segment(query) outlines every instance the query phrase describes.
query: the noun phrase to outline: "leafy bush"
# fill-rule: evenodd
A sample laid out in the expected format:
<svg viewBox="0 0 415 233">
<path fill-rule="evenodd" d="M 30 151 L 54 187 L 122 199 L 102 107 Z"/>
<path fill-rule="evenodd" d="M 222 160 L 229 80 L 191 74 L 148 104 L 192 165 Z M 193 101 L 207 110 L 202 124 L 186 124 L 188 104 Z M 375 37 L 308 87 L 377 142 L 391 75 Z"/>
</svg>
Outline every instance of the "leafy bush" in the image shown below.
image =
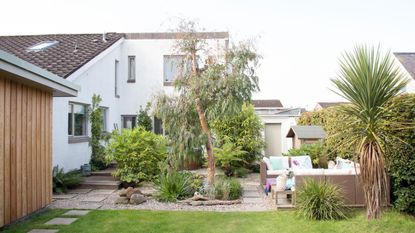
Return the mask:
<svg viewBox="0 0 415 233">
<path fill-rule="evenodd" d="M 415 214 L 415 132 L 414 128 L 415 118 L 415 94 L 405 94 L 394 98 L 391 102 L 392 108 L 389 118 L 390 125 L 385 125 L 386 129 L 394 130 L 394 137 L 389 139 L 390 140 L 386 147 L 385 158 L 387 162 L 388 171 L 391 178 L 392 198 L 394 202 L 394 207 L 400 211 Z M 393 126 L 394 122 L 407 122 L 408 128 L 398 128 Z"/>
<path fill-rule="evenodd" d="M 215 155 L 216 159 L 216 165 L 220 167 L 224 170 L 225 175 L 229 176 L 233 176 L 234 171 L 239 165 L 237 164 L 242 164 L 247 162 L 244 159 L 244 155 L 248 152 L 241 150 L 241 146 L 236 146 L 232 143 L 228 142 L 221 147 L 223 148 L 214 148 Z"/>
<path fill-rule="evenodd" d="M 65 173 L 63 168 L 59 168 L 59 166 L 55 166 L 52 171 L 53 191 L 55 193 L 66 193 L 68 188 L 72 188 L 75 187 L 80 184 L 83 179 L 83 178 L 80 171 L 78 170 L 72 170 Z"/>
<path fill-rule="evenodd" d="M 243 167 L 238 167 L 234 169 L 233 174 L 234 177 L 243 178 L 247 177 L 247 174 L 251 172 L 251 170 Z"/>
<path fill-rule="evenodd" d="M 213 186 L 209 191 L 208 189 L 208 194 L 211 198 L 213 197 L 220 200 L 234 200 L 238 199 L 242 196 L 243 192 L 243 189 L 240 183 L 237 179 L 233 178 L 224 177 L 218 176 L 215 180 Z"/>
<path fill-rule="evenodd" d="M 172 202 L 184 199 L 191 196 L 202 187 L 202 181 L 200 177 L 189 172 L 183 172 L 171 171 L 173 172 L 168 172 L 160 175 L 156 182 L 155 181 L 157 192 L 156 198 L 160 201 L 168 202 Z"/>
<path fill-rule="evenodd" d="M 91 139 L 90 143 L 91 149 L 91 155 L 90 164 L 93 170 L 98 170 L 106 168 L 104 149 L 104 147 L 101 143 L 103 130 L 103 110 L 99 105 L 103 99 L 98 95 L 94 94 L 92 98 L 92 105 L 89 111 L 89 118 L 91 125 Z"/>
<path fill-rule="evenodd" d="M 264 140 L 262 136 L 263 125 L 259 117 L 255 113 L 253 106 L 244 104 L 241 111 L 236 115 L 222 118 L 212 123 L 212 129 L 217 138 L 219 146 L 229 142 L 234 144 L 242 150 L 248 152 L 241 157 L 248 163 L 258 160 L 261 153 L 265 145 Z M 248 164 L 240 164 L 240 166 L 245 166 Z"/>
<path fill-rule="evenodd" d="M 288 151 L 287 155 L 294 156 L 309 155 L 311 158 L 314 167 L 327 167 L 327 156 L 326 156 L 322 141 L 321 141 L 311 144 L 304 144 L 299 147 L 301 148 L 293 148 Z"/>
<path fill-rule="evenodd" d="M 306 181 L 297 191 L 296 207 L 299 215 L 312 220 L 328 220 L 343 219 L 347 217 L 345 213 L 343 198 L 341 194 L 340 188 L 334 185 L 327 182 L 318 182 L 311 179 Z"/>
<path fill-rule="evenodd" d="M 129 129 L 124 129 L 120 132 L 114 130 L 112 137 L 109 142 L 106 149 L 106 161 L 110 162 L 114 161 L 118 164 L 114 175 L 124 182 L 132 182 L 137 183 L 141 181 L 152 181 L 159 174 L 158 163 L 165 160 L 167 156 L 166 140 L 163 136 L 154 134 L 154 133 L 147 131 L 142 127 L 137 127 L 131 130 Z"/>
<path fill-rule="evenodd" d="M 150 103 L 147 103 L 146 107 L 143 109 L 141 105 L 140 108 L 138 115 L 137 113 L 137 126 L 142 126 L 145 130 L 150 131 L 152 131 L 152 120 L 148 113 L 150 108 Z"/>
</svg>

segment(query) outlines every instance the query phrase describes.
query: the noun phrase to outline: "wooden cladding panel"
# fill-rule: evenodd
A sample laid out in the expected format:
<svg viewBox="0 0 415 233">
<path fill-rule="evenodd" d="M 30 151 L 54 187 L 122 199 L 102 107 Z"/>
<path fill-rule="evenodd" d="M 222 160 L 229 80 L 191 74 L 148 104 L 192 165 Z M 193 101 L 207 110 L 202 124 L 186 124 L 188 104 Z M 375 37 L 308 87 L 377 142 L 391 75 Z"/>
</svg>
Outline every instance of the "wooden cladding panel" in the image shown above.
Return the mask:
<svg viewBox="0 0 415 233">
<path fill-rule="evenodd" d="M 52 196 L 52 128 L 52 93 L 48 91 L 40 90 L 14 82 L 0 74 L 0 227 L 10 223 L 45 206 L 51 202 Z"/>
</svg>

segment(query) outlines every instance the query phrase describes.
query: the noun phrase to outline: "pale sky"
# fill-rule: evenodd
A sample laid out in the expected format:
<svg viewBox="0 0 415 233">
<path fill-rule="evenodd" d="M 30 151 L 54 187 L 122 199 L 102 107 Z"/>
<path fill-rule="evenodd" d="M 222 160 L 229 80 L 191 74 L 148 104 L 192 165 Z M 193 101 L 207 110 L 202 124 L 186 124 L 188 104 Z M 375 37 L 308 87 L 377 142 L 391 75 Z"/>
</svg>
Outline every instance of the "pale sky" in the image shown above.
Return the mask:
<svg viewBox="0 0 415 233">
<path fill-rule="evenodd" d="M 382 49 L 397 52 L 415 52 L 415 1 L 407 0 L 281 0 L 267 1 L 263 0 L 245 1 L 207 0 L 203 1 L 191 0 L 162 1 L 156 0 L 147 1 L 119 0 L 4 0 L 1 4 L 2 10 L 0 16 L 0 35 L 76 33 L 129 32 L 159 32 L 171 30 L 173 19 L 177 17 L 197 20 L 207 31 L 228 31 L 234 41 L 256 38 L 257 50 L 263 57 L 259 71 L 261 92 L 254 94 L 254 98 L 280 99 L 285 107 L 302 107 L 313 108 L 318 101 L 337 101 L 341 99 L 329 90 L 331 86 L 330 79 L 336 76 L 338 68 L 338 59 L 343 51 L 352 49 L 355 44 L 381 45 Z"/>
</svg>

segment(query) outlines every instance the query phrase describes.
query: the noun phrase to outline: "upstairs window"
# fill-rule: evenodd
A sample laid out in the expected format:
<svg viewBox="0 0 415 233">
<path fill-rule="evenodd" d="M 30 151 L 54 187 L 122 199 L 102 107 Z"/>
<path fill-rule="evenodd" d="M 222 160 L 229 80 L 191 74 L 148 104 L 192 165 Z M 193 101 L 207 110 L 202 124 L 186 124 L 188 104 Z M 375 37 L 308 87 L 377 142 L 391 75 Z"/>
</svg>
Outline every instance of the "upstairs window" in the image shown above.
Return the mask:
<svg viewBox="0 0 415 233">
<path fill-rule="evenodd" d="M 107 125 L 108 112 L 108 108 L 106 107 L 100 107 L 102 110 L 102 131 L 104 132 L 108 132 Z"/>
<path fill-rule="evenodd" d="M 119 92 L 118 88 L 119 88 L 118 84 L 119 74 L 119 61 L 117 60 L 115 60 L 115 72 L 114 76 L 115 82 L 115 97 L 119 98 L 120 96 L 119 97 Z"/>
<path fill-rule="evenodd" d="M 87 136 L 87 115 L 86 113 L 87 105 L 74 103 L 69 103 L 68 110 L 68 135 L 71 136 Z"/>
<path fill-rule="evenodd" d="M 183 62 L 184 56 L 182 55 L 164 55 L 164 60 L 163 69 L 164 75 L 163 73 L 164 84 L 165 86 L 169 86 L 173 84 L 174 80 L 179 78 L 184 75 L 183 70 L 191 71 L 191 65 L 190 63 L 183 67 Z"/>
<path fill-rule="evenodd" d="M 134 83 L 136 78 L 136 69 L 135 56 L 129 56 L 128 59 L 128 78 L 127 82 L 132 83 Z"/>
</svg>

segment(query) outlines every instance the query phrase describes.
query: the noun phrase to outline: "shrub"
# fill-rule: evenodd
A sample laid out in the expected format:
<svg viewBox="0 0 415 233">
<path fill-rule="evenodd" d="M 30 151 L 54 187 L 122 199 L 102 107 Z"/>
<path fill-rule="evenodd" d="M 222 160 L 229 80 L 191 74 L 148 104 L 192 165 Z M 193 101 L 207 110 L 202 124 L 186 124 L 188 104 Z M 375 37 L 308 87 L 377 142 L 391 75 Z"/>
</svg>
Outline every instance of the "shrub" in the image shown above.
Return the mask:
<svg viewBox="0 0 415 233">
<path fill-rule="evenodd" d="M 167 156 L 167 152 L 166 141 L 164 137 L 145 130 L 143 127 L 137 127 L 133 129 L 125 129 L 120 132 L 114 130 L 112 137 L 109 142 L 106 149 L 106 159 L 108 163 L 114 161 L 118 164 L 114 175 L 122 181 L 130 183 L 131 182 L 137 183 L 141 181 L 152 181 L 159 174 L 158 163 L 165 160 Z"/>
<path fill-rule="evenodd" d="M 248 169 L 243 167 L 238 167 L 234 169 L 233 174 L 234 177 L 243 178 L 247 177 L 247 174 L 251 172 L 252 171 Z"/>
<path fill-rule="evenodd" d="M 83 178 L 80 171 L 78 170 L 72 170 L 65 173 L 63 168 L 59 168 L 59 166 L 55 166 L 52 171 L 53 191 L 55 193 L 66 193 L 68 188 L 72 188 L 75 187 L 80 184 L 83 179 Z"/>
<path fill-rule="evenodd" d="M 235 169 L 239 167 L 239 164 L 243 164 L 247 162 L 243 158 L 247 152 L 242 150 L 240 146 L 236 146 L 232 143 L 228 142 L 221 147 L 223 148 L 214 148 L 215 155 L 216 159 L 216 165 L 220 167 L 224 170 L 225 175 L 230 176 L 234 175 L 233 174 Z"/>
<path fill-rule="evenodd" d="M 299 215 L 312 220 L 327 220 L 342 219 L 346 218 L 343 199 L 339 188 L 332 184 L 325 182 L 318 182 L 311 179 L 306 181 L 297 191 L 296 207 Z"/>
<path fill-rule="evenodd" d="M 199 190 L 202 185 L 202 182 L 199 176 L 193 174 L 189 172 L 181 172 L 173 171 L 169 172 L 159 175 L 159 177 L 155 183 L 157 191 L 158 191 L 156 196 L 157 200 L 167 202 L 172 202 L 184 199 L 193 195 L 195 191 Z"/>
<path fill-rule="evenodd" d="M 92 98 L 92 105 L 89 111 L 89 117 L 91 125 L 91 139 L 90 143 L 91 149 L 91 155 L 90 164 L 93 170 L 98 170 L 106 168 L 105 158 L 104 151 L 104 147 L 101 143 L 103 130 L 103 114 L 102 109 L 99 105 L 103 99 L 98 95 L 94 94 Z"/>
<path fill-rule="evenodd" d="M 234 200 L 238 199 L 242 196 L 243 192 L 243 189 L 240 183 L 237 179 L 233 178 L 223 177 L 220 176 L 216 178 L 212 189 L 208 191 L 208 195 L 212 198 L 213 197 L 220 200 Z"/>
<path fill-rule="evenodd" d="M 143 109 L 141 105 L 140 108 L 138 115 L 137 113 L 137 126 L 142 126 L 145 130 L 150 131 L 152 131 L 152 120 L 148 113 L 150 108 L 150 103 L 147 103 L 146 107 Z"/>
<path fill-rule="evenodd" d="M 309 155 L 311 158 L 314 167 L 327 167 L 327 157 L 324 150 L 323 143 L 324 142 L 320 141 L 312 144 L 304 144 L 299 147 L 301 148 L 294 148 L 289 150 L 287 154 L 287 155 L 294 156 Z"/>
<path fill-rule="evenodd" d="M 248 152 L 242 157 L 246 162 L 250 163 L 259 159 L 259 155 L 260 155 L 265 145 L 264 140 L 262 136 L 263 125 L 259 117 L 255 113 L 253 106 L 244 104 L 241 111 L 236 115 L 222 118 L 212 123 L 212 130 L 217 137 L 218 143 L 219 145 L 223 145 L 227 142 L 233 143 L 242 150 Z M 240 164 L 240 166 L 245 166 L 249 164 Z"/>
</svg>

